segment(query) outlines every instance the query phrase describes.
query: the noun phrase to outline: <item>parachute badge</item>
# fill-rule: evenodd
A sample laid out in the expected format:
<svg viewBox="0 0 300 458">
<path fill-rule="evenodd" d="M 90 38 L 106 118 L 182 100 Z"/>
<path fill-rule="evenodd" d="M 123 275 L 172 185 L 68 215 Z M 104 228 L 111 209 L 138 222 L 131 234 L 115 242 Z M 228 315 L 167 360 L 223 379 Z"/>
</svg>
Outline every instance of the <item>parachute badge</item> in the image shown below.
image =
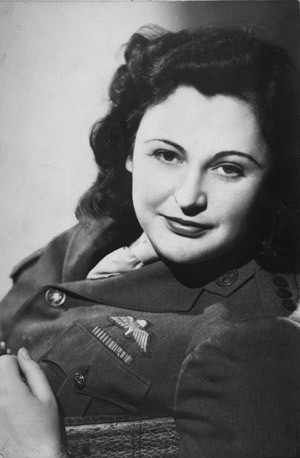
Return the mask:
<svg viewBox="0 0 300 458">
<path fill-rule="evenodd" d="M 142 319 L 136 319 L 131 316 L 119 316 L 115 317 L 108 317 L 108 320 L 112 323 L 117 325 L 121 329 L 125 330 L 124 336 L 133 340 L 137 343 L 138 348 L 143 352 L 141 353 L 147 354 L 150 340 L 150 333 L 145 330 L 151 323 L 147 321 Z"/>
</svg>

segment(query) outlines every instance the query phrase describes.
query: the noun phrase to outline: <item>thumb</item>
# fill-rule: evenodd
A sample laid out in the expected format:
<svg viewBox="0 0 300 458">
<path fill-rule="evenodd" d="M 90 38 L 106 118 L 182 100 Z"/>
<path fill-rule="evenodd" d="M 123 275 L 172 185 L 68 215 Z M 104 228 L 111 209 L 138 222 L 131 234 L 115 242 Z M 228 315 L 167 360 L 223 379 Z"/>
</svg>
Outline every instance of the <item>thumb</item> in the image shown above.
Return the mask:
<svg viewBox="0 0 300 458">
<path fill-rule="evenodd" d="M 33 395 L 38 398 L 42 402 L 47 403 L 53 399 L 53 393 L 46 377 L 44 373 L 40 367 L 37 362 L 32 359 L 28 351 L 24 347 L 19 349 L 17 356 L 18 361 L 19 365 L 25 376 L 28 385 L 31 390 Z"/>
</svg>

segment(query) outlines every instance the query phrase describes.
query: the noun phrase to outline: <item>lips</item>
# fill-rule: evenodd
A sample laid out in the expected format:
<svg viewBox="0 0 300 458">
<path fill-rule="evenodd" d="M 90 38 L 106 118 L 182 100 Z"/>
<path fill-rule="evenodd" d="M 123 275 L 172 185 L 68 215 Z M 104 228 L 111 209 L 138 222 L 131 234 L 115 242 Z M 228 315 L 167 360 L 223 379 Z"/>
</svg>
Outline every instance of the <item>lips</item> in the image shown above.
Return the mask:
<svg viewBox="0 0 300 458">
<path fill-rule="evenodd" d="M 202 224 L 195 222 L 191 220 L 167 216 L 164 216 L 167 225 L 170 230 L 175 233 L 182 236 L 193 238 L 197 237 L 202 235 L 214 227 L 210 224 Z"/>
</svg>

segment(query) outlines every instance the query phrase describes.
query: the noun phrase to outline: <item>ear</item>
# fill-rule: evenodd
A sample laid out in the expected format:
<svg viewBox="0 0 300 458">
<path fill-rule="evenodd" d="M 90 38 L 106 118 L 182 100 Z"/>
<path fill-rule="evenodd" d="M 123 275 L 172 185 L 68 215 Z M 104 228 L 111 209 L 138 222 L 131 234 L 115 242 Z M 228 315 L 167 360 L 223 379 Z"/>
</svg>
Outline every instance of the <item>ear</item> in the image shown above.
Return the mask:
<svg viewBox="0 0 300 458">
<path fill-rule="evenodd" d="M 131 172 L 132 174 L 133 164 L 132 159 L 132 155 L 129 155 L 126 160 L 125 166 L 127 171 Z"/>
</svg>

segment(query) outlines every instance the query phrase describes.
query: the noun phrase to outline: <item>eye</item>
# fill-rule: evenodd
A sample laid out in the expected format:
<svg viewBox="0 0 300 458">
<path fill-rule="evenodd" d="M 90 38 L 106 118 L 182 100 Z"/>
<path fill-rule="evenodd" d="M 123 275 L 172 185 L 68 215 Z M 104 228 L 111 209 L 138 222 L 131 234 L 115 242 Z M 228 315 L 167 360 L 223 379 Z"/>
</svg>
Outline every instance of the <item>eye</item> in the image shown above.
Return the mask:
<svg viewBox="0 0 300 458">
<path fill-rule="evenodd" d="M 182 163 L 182 159 L 178 156 L 178 154 L 172 151 L 166 150 L 158 150 L 154 152 L 154 155 L 156 158 L 164 163 L 172 165 L 173 164 L 177 164 Z"/>
<path fill-rule="evenodd" d="M 244 171 L 242 167 L 236 164 L 229 163 L 227 164 L 220 164 L 216 166 L 213 170 L 214 170 L 221 175 L 225 177 L 232 177 L 232 178 L 244 176 Z"/>
</svg>

